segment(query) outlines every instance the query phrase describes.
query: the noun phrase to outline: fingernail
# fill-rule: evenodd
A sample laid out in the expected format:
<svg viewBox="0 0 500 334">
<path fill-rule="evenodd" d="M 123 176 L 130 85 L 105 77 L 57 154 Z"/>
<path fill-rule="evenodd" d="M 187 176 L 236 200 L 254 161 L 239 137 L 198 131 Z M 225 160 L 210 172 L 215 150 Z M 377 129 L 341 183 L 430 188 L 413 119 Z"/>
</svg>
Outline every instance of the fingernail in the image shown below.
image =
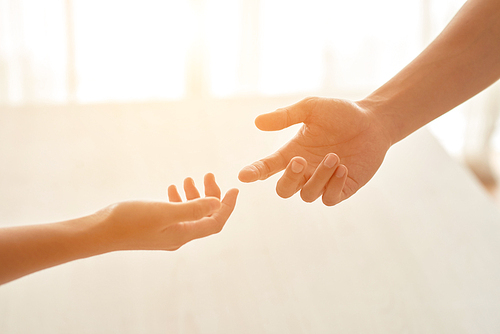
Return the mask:
<svg viewBox="0 0 500 334">
<path fill-rule="evenodd" d="M 304 168 L 305 167 L 301 164 L 295 161 L 293 161 L 291 167 L 292 172 L 297 173 L 297 174 L 301 172 Z"/>
<path fill-rule="evenodd" d="M 341 165 L 342 166 L 339 166 L 335 172 L 335 176 L 339 178 L 341 178 L 345 175 L 346 169 L 346 167 L 345 167 Z"/>
<path fill-rule="evenodd" d="M 328 154 L 324 162 L 324 165 L 329 168 L 331 168 L 335 166 L 338 161 L 338 157 L 337 156 L 333 154 Z"/>
</svg>

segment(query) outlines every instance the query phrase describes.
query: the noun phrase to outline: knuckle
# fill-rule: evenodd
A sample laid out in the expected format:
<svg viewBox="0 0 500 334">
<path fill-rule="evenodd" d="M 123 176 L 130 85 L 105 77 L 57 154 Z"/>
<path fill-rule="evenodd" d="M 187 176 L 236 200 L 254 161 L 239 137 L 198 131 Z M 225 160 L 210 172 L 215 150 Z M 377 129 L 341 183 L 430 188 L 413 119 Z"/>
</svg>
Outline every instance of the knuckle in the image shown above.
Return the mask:
<svg viewBox="0 0 500 334">
<path fill-rule="evenodd" d="M 312 103 L 314 103 L 317 99 L 317 97 L 309 96 L 304 98 L 300 101 L 300 102 L 305 105 Z"/>
<path fill-rule="evenodd" d="M 261 178 L 267 178 L 270 170 L 270 166 L 268 162 L 265 160 L 259 160 L 259 161 L 254 164 L 254 165 L 257 169 Z"/>
<path fill-rule="evenodd" d="M 318 98 L 317 97 L 313 97 L 309 96 L 311 97 L 307 97 L 302 100 L 301 103 L 305 108 L 310 109 L 314 109 L 318 100 Z"/>
<path fill-rule="evenodd" d="M 263 174 L 265 174 L 267 178 L 269 172 L 271 169 L 271 167 L 268 161 L 266 160 L 262 160 Z"/>
</svg>

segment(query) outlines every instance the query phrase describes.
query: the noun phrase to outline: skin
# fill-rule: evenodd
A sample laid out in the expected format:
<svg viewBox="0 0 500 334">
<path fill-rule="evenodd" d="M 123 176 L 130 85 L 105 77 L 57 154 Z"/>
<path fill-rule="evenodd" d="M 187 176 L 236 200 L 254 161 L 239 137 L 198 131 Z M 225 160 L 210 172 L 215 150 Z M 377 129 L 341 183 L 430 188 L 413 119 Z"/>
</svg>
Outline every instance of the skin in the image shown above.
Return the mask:
<svg viewBox="0 0 500 334">
<path fill-rule="evenodd" d="M 122 202 L 111 205 L 89 216 L 55 223 L 4 228 L 0 229 L 0 285 L 37 271 L 75 260 L 115 251 L 130 250 L 160 250 L 173 251 L 192 240 L 220 232 L 234 209 L 238 193 L 237 189 L 230 189 L 221 201 L 221 192 L 212 174 L 207 174 L 204 179 L 205 197 L 201 197 L 192 180 L 188 178 L 184 183 L 187 202 L 183 202 L 175 186 L 170 186 L 168 190 L 169 202 L 135 201 Z"/>
<path fill-rule="evenodd" d="M 307 98 L 295 104 L 257 117 L 255 126 L 264 131 L 274 131 L 283 129 L 293 124 L 303 123 L 302 127 L 294 137 L 276 152 L 243 168 L 238 175 L 241 182 L 252 182 L 265 179 L 283 170 L 283 176 L 278 180 L 276 190 L 279 196 L 287 198 L 299 191 L 304 202 L 311 202 L 321 197 L 325 205 L 332 206 L 350 197 L 371 179 L 380 166 L 388 149 L 394 144 L 426 124 L 457 106 L 486 88 L 500 78 L 500 0 L 468 0 L 443 31 L 421 54 L 389 81 L 364 99 L 359 101 L 317 97 Z M 338 163 L 329 169 L 324 163 L 325 159 L 334 154 L 340 159 Z M 296 164 L 303 166 L 302 171 Z"/>
</svg>

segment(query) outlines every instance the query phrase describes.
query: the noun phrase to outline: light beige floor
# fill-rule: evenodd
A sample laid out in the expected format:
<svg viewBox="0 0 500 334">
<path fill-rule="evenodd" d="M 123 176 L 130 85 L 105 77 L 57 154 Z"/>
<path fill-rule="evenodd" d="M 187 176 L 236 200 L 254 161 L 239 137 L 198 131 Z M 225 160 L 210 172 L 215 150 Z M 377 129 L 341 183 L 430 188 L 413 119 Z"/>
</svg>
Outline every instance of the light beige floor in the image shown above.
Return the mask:
<svg viewBox="0 0 500 334">
<path fill-rule="evenodd" d="M 447 155 L 427 131 L 419 131 L 392 147 L 377 175 L 351 199 L 333 208 L 326 208 L 321 203 L 305 204 L 296 197 L 284 201 L 275 194 L 276 176 L 269 181 L 246 185 L 239 183 L 235 176 L 242 165 L 273 151 L 291 136 L 291 132 L 263 133 L 253 127 L 254 116 L 292 101 L 246 100 L 211 103 L 154 105 L 99 109 L 5 111 L 0 113 L 0 219 L 4 225 L 54 221 L 89 213 L 114 201 L 134 198 L 165 199 L 165 188 L 171 183 L 180 184 L 184 176 L 193 176 L 198 183 L 204 172 L 214 172 L 223 190 L 237 185 L 241 191 L 236 209 L 222 233 L 187 245 L 176 252 L 123 252 L 77 261 L 31 275 L 0 287 L 0 333 L 149 333 L 191 334 L 264 333 L 500 333 L 500 311 L 500 212 L 469 171 Z"/>
</svg>

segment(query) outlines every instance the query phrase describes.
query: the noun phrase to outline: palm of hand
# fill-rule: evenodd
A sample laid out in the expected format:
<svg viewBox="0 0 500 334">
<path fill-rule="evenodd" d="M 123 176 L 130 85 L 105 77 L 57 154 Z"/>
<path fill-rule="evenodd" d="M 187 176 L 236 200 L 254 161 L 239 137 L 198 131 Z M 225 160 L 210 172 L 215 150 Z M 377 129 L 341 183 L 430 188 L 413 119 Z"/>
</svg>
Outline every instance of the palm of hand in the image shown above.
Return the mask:
<svg viewBox="0 0 500 334">
<path fill-rule="evenodd" d="M 240 181 L 247 182 L 263 180 L 285 168 L 284 173 L 278 181 L 276 189 L 279 196 L 286 198 L 291 196 L 300 190 L 302 199 L 307 202 L 311 202 L 322 196 L 324 204 L 331 206 L 349 197 L 370 180 L 381 164 L 390 145 L 390 141 L 374 116 L 354 102 L 344 100 L 321 98 L 308 98 L 286 108 L 281 108 L 272 113 L 261 115 L 256 119 L 256 124 L 261 130 L 268 131 L 280 130 L 294 124 L 304 123 L 295 137 L 273 154 L 242 169 L 239 175 Z"/>
<path fill-rule="evenodd" d="M 353 103 L 344 100 L 326 99 L 315 99 L 308 102 L 309 114 L 302 127 L 295 137 L 278 151 L 289 162 L 293 157 L 298 156 L 305 158 L 308 164 L 304 174 L 305 179 L 309 179 L 327 154 L 334 153 L 338 155 L 341 163 L 347 167 L 348 174 L 343 191 L 343 199 L 348 198 L 369 181 L 380 166 L 389 147 L 388 142 L 376 127 L 374 122 L 370 120 L 370 116 Z"/>
<path fill-rule="evenodd" d="M 209 173 L 204 177 L 205 197 L 201 197 L 192 179 L 188 178 L 183 182 L 187 201 L 183 202 L 177 188 L 172 184 L 168 189 L 169 202 L 135 201 L 121 202 L 107 207 L 100 212 L 106 222 L 103 227 L 113 250 L 175 250 L 191 240 L 201 238 L 220 232 L 234 209 L 238 193 L 238 189 L 230 189 L 221 201 L 221 192 L 213 174 Z"/>
</svg>

